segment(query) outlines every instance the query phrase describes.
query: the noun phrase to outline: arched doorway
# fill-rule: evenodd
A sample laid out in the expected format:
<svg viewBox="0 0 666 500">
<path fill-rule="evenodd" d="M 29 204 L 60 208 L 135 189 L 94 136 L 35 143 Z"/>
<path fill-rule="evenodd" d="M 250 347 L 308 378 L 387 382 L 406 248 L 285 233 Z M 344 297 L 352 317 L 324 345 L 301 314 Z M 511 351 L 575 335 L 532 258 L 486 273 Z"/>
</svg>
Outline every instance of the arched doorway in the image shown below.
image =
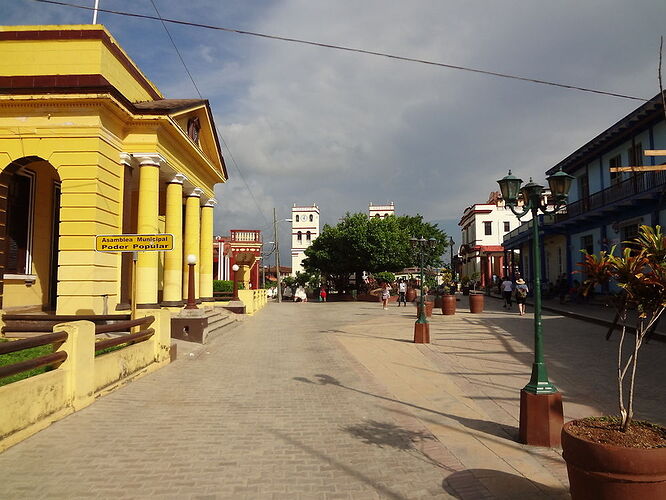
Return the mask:
<svg viewBox="0 0 666 500">
<path fill-rule="evenodd" d="M 0 275 L 2 284 L 0 300 L 0 307 L 5 311 L 26 312 L 55 311 L 57 299 L 57 285 L 60 197 L 60 178 L 56 169 L 44 159 L 34 156 L 27 156 L 11 162 L 0 172 L 0 223 L 0 248 Z"/>
</svg>

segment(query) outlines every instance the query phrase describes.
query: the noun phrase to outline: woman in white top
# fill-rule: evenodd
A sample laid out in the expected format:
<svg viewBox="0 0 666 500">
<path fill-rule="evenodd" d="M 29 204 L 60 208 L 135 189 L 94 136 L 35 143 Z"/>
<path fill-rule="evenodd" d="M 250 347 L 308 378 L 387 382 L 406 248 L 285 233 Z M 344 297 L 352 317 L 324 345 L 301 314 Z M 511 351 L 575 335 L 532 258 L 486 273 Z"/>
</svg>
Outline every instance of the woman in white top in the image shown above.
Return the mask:
<svg viewBox="0 0 666 500">
<path fill-rule="evenodd" d="M 307 302 L 307 296 L 305 290 L 303 286 L 299 286 L 296 291 L 294 297 L 294 301 L 298 301 L 296 300 L 299 299 L 303 302 Z"/>
</svg>

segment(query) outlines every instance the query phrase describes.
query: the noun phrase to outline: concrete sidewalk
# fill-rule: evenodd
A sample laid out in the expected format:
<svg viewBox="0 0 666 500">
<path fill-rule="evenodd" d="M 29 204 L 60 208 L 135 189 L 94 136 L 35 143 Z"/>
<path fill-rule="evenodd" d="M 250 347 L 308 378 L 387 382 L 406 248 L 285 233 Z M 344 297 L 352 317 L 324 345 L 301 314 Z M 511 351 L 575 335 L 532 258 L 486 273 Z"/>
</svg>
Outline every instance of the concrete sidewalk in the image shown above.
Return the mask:
<svg viewBox="0 0 666 500">
<path fill-rule="evenodd" d="M 431 323 L 432 345 L 412 344 L 415 307 L 383 309 L 376 303 L 339 303 L 269 304 L 267 308 L 210 344 L 182 354 L 178 361 L 113 393 L 0 454 L 0 496 L 4 499 L 42 498 L 305 499 L 406 499 L 455 498 L 462 499 L 569 498 L 565 467 L 558 450 L 527 447 L 516 442 L 520 388 L 529 380 L 533 344 L 532 317 L 504 311 L 500 301 L 488 300 L 485 313 L 470 315 L 464 297 L 456 316 L 443 316 L 436 311 Z M 548 313 L 544 317 L 546 355 L 552 381 L 562 390 L 566 418 L 616 412 L 613 373 L 616 343 L 604 341 L 605 328 Z M 656 389 L 665 375 L 666 344 L 651 343 L 642 350 L 636 402 L 637 417 L 663 423 L 666 395 Z"/>
<path fill-rule="evenodd" d="M 560 303 L 558 298 L 542 299 L 542 309 L 545 311 L 596 324 L 604 327 L 608 330 L 613 324 L 615 318 L 616 312 L 615 308 L 605 303 L 594 301 L 590 303 L 584 303 L 570 302 Z M 659 322 L 651 340 L 662 342 L 666 342 L 666 322 Z M 503 297 L 492 291 L 489 297 L 503 301 Z M 530 296 L 527 301 L 528 309 L 533 308 L 533 301 Z M 620 329 L 617 326 L 613 334 L 619 333 Z M 516 307 L 514 298 L 514 308 Z"/>
<path fill-rule="evenodd" d="M 444 317 L 437 310 L 431 321 L 432 344 L 428 345 L 411 345 L 416 308 L 393 308 L 381 315 L 372 315 L 366 320 L 350 324 L 342 331 L 336 332 L 336 337 L 386 388 L 401 405 L 400 413 L 416 415 L 435 436 L 495 498 L 568 498 L 568 485 L 565 466 L 558 450 L 530 447 L 518 444 L 519 391 L 529 380 L 533 358 L 533 316 L 504 311 L 500 301 L 487 300 L 484 314 L 469 314 L 466 297 L 461 297 L 457 315 Z M 580 418 L 585 416 L 617 413 L 614 373 L 616 341 L 605 342 L 605 328 L 547 312 L 543 319 L 547 361 L 551 379 L 563 394 L 565 419 Z M 666 374 L 662 361 L 666 348 L 663 344 L 651 343 L 641 353 L 641 371 L 638 377 L 636 406 L 640 417 L 663 423 L 666 397 L 655 389 Z"/>
</svg>

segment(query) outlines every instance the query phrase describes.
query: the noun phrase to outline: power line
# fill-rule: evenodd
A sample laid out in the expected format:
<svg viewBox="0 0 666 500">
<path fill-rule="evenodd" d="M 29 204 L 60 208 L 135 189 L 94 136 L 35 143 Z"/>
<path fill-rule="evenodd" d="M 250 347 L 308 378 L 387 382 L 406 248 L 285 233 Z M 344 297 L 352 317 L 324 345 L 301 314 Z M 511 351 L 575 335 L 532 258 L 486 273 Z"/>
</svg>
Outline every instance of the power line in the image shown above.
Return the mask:
<svg viewBox="0 0 666 500">
<path fill-rule="evenodd" d="M 219 138 L 221 139 L 228 153 L 231 160 L 242 180 L 247 190 L 251 196 L 267 227 L 269 224 L 268 220 L 262 210 L 254 194 L 241 171 L 226 141 L 218 129 L 217 125 L 215 125 L 215 129 Z M 154 1 L 150 0 L 171 42 L 183 66 L 195 89 L 200 99 L 204 99 L 189 69 L 165 23 Z"/>
<path fill-rule="evenodd" d="M 100 12 L 124 16 L 156 20 L 169 23 L 252 36 L 269 39 L 301 44 L 342 51 L 351 52 L 428 65 L 504 78 L 574 90 L 645 102 L 649 101 L 649 99 L 623 94 L 584 87 L 525 77 L 515 75 L 444 63 L 417 58 L 396 55 L 388 53 L 350 47 L 339 45 L 322 43 L 308 40 L 281 36 L 206 24 L 156 17 L 148 15 L 98 8 Z M 94 10 L 94 8 L 53 0 L 31 0 L 37 2 L 65 6 L 86 10 Z"/>
</svg>

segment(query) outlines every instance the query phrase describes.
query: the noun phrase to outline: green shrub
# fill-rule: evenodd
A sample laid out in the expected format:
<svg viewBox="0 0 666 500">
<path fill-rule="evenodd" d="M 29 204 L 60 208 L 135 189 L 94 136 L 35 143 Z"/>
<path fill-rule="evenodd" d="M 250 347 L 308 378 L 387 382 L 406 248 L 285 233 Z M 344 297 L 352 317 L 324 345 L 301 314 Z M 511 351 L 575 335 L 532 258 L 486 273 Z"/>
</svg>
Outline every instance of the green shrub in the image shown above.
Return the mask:
<svg viewBox="0 0 666 500">
<path fill-rule="evenodd" d="M 230 280 L 214 280 L 213 283 L 213 291 L 216 292 L 232 292 L 233 290 L 233 282 Z"/>
</svg>

